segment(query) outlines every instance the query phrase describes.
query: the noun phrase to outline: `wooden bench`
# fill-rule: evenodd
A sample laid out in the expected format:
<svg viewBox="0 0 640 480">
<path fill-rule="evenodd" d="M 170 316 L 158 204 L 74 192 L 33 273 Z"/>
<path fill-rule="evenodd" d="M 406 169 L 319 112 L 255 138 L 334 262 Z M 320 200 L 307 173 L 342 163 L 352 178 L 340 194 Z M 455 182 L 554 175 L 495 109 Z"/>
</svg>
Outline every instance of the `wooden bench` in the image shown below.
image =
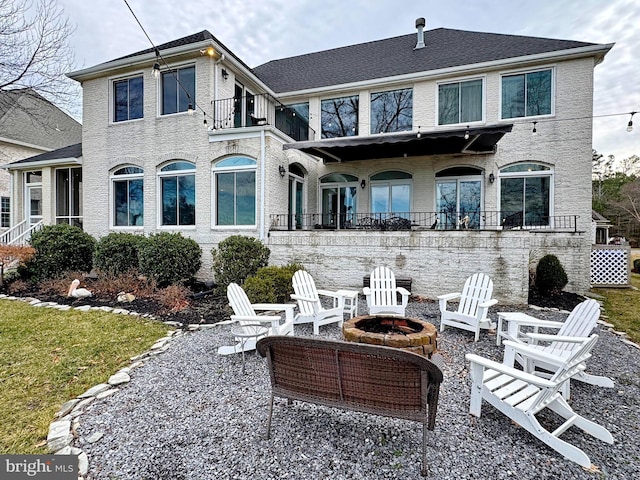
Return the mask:
<svg viewBox="0 0 640 480">
<path fill-rule="evenodd" d="M 437 353 L 431 361 L 419 355 L 394 348 L 306 337 L 270 336 L 258 340 L 257 350 L 261 356 L 266 357 L 270 375 L 272 391 L 266 433 L 268 439 L 270 435 L 274 396 L 332 407 L 421 422 L 423 426 L 421 474 L 426 475 L 426 430 L 434 430 L 440 384 L 444 378 L 441 370 L 442 358 Z"/>
</svg>

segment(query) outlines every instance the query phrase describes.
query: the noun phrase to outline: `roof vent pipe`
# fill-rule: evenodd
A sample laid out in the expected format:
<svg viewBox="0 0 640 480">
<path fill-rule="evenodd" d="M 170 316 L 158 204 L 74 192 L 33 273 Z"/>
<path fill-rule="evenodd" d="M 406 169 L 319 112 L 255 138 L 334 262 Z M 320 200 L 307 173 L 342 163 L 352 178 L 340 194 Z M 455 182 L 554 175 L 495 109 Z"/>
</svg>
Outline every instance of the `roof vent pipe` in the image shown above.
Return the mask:
<svg viewBox="0 0 640 480">
<path fill-rule="evenodd" d="M 426 24 L 425 18 L 420 18 L 416 19 L 415 26 L 416 24 L 417 32 L 417 41 L 416 45 L 414 49 L 418 49 L 423 48 L 425 47 L 424 38 L 424 28 Z"/>
</svg>

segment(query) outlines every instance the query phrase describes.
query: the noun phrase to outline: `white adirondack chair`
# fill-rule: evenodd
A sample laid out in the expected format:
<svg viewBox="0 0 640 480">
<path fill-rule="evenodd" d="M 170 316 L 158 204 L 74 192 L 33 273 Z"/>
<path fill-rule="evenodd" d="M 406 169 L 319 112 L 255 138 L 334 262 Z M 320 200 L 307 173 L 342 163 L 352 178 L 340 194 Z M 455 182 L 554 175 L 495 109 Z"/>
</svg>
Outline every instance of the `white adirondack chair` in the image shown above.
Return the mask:
<svg viewBox="0 0 640 480">
<path fill-rule="evenodd" d="M 394 272 L 387 267 L 382 266 L 374 268 L 370 275 L 370 286 L 363 288 L 363 293 L 366 297 L 368 307 L 370 315 L 383 314 L 387 314 L 405 316 L 405 310 L 408 303 L 410 292 L 402 287 L 397 287 Z M 401 303 L 398 302 L 398 294 L 401 294 Z"/>
<path fill-rule="evenodd" d="M 580 372 L 584 363 L 590 356 L 590 352 L 599 337 L 595 335 L 577 340 L 577 346 L 553 376 L 549 379 L 530 374 L 501 363 L 489 360 L 474 354 L 467 354 L 466 359 L 471 362 L 470 373 L 472 384 L 471 390 L 470 413 L 480 418 L 482 401 L 485 400 L 516 423 L 568 459 L 586 468 L 592 466 L 589 457 L 579 448 L 559 438 L 568 428 L 575 425 L 591 435 L 609 444 L 613 444 L 613 437 L 607 429 L 577 414 L 561 395 L 560 391 L 563 385 L 574 375 Z M 536 415 L 546 407 L 567 420 L 551 433 L 538 422 Z M 533 347 L 506 340 L 505 344 L 524 352 Z"/>
<path fill-rule="evenodd" d="M 325 290 L 318 290 L 312 277 L 306 270 L 299 270 L 294 273 L 292 280 L 294 292 L 290 297 L 298 302 L 299 313 L 295 315 L 294 324 L 313 323 L 313 329 L 314 335 L 319 335 L 319 326 L 326 325 L 332 323 L 337 323 L 341 328 L 344 318 L 344 297 L 336 292 Z M 325 308 L 322 304 L 320 296 L 329 297 L 332 299 L 329 303 L 334 306 L 331 308 Z"/>
<path fill-rule="evenodd" d="M 517 323 L 517 329 L 509 329 L 519 334 L 505 336 L 515 342 L 529 344 L 538 353 L 534 356 L 516 352 L 507 352 L 508 346 L 505 352 L 505 359 L 511 359 L 506 363 L 513 365 L 513 359 L 523 366 L 523 371 L 541 376 L 550 377 L 572 353 L 580 345 L 572 341 L 563 341 L 563 339 L 576 337 L 585 338 L 592 332 L 600 315 L 600 306 L 596 300 L 589 299 L 582 302 L 575 307 L 563 323 L 526 317 L 508 321 Z M 613 389 L 614 384 L 611 378 L 584 373 L 584 369 L 575 374 L 573 378 L 580 381 L 594 385 Z M 537 329 L 542 328 L 558 329 L 557 334 L 540 334 Z M 569 398 L 569 392 L 570 382 L 566 382 L 563 391 L 564 398 Z M 534 331 L 525 333 L 521 332 L 521 327 L 532 327 Z M 539 345 L 540 341 L 545 343 Z"/>
<path fill-rule="evenodd" d="M 237 322 L 242 330 L 242 325 L 261 324 L 270 324 L 268 332 L 263 336 L 270 335 L 294 335 L 294 311 L 295 305 L 291 304 L 251 304 L 244 290 L 240 286 L 235 283 L 230 283 L 227 288 L 227 296 L 234 313 L 231 317 L 232 322 Z M 246 338 L 243 342 L 236 338 L 237 344 L 230 346 L 220 346 L 217 354 L 226 355 L 254 350 L 256 343 L 259 337 L 254 338 Z M 281 324 L 281 315 L 258 315 L 255 311 L 278 312 L 285 311 L 285 321 Z M 247 327 L 247 333 L 249 333 L 251 327 Z"/>
<path fill-rule="evenodd" d="M 440 331 L 444 331 L 446 325 L 474 332 L 475 336 L 474 341 L 478 341 L 480 329 L 493 329 L 497 326 L 487 317 L 489 307 L 496 304 L 497 300 L 491 298 L 493 291 L 493 283 L 488 275 L 481 273 L 476 273 L 468 278 L 465 282 L 462 292 L 446 294 L 438 296 L 441 319 Z M 456 311 L 447 310 L 447 302 L 459 298 L 459 304 Z"/>
</svg>

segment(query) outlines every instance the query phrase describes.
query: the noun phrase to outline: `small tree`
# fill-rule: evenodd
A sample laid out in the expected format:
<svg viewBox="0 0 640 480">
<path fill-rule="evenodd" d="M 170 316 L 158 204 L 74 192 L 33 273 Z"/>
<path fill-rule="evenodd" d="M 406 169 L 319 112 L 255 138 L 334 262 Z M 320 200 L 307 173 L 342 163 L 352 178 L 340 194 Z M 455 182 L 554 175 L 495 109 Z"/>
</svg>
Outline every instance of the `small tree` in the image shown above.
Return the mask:
<svg viewBox="0 0 640 480">
<path fill-rule="evenodd" d="M 35 249 L 29 246 L 7 245 L 0 245 L 0 287 L 4 286 L 4 277 L 5 267 L 15 263 L 22 263 L 32 258 L 35 253 Z"/>
</svg>

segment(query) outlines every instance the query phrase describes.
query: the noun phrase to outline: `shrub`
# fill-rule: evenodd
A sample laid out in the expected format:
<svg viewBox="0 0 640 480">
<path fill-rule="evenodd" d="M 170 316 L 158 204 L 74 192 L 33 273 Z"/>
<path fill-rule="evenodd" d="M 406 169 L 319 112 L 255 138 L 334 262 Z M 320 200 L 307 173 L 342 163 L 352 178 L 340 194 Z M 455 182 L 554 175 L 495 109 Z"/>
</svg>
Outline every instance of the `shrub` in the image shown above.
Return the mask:
<svg viewBox="0 0 640 480">
<path fill-rule="evenodd" d="M 247 295 L 252 303 L 285 303 L 290 300 L 290 296 L 293 292 L 292 281 L 292 277 L 295 271 L 305 268 L 300 264 L 290 264 L 283 266 L 268 266 L 259 269 L 254 276 L 247 278 L 244 284 L 244 288 Z"/>
<path fill-rule="evenodd" d="M 640 273 L 640 258 L 633 260 L 633 269 L 634 273 Z"/>
<path fill-rule="evenodd" d="M 267 266 L 270 250 L 257 239 L 238 235 L 234 235 L 227 238 L 219 243 L 217 248 L 212 249 L 213 264 L 212 269 L 215 276 L 215 280 L 219 287 L 224 287 L 233 282 L 243 285 L 246 279 L 257 272 L 259 268 Z"/>
<path fill-rule="evenodd" d="M 89 272 L 93 266 L 93 257 L 96 241 L 92 236 L 77 227 L 66 224 L 55 225 L 45 226 L 40 230 L 33 233 L 30 241 L 31 245 L 36 251 L 35 256 L 24 265 L 29 276 L 33 276 L 39 279 L 55 278 L 65 272 L 72 270 Z"/>
<path fill-rule="evenodd" d="M 129 233 L 125 233 L 113 232 L 99 239 L 96 245 L 94 260 L 94 264 L 97 269 L 109 275 L 118 275 L 125 274 L 133 270 L 137 270 L 139 265 L 139 260 L 138 251 L 142 242 L 146 241 L 146 237 Z"/>
<path fill-rule="evenodd" d="M 140 273 L 156 281 L 159 286 L 184 283 L 190 280 L 194 276 L 201 266 L 201 248 L 194 240 L 184 237 L 180 234 L 163 232 L 149 236 L 145 241 L 140 243 L 138 252 Z"/>
<path fill-rule="evenodd" d="M 546 255 L 540 259 L 536 269 L 536 287 L 539 293 L 547 295 L 555 295 L 559 294 L 568 282 L 568 277 L 559 259 L 554 255 Z"/>
</svg>

